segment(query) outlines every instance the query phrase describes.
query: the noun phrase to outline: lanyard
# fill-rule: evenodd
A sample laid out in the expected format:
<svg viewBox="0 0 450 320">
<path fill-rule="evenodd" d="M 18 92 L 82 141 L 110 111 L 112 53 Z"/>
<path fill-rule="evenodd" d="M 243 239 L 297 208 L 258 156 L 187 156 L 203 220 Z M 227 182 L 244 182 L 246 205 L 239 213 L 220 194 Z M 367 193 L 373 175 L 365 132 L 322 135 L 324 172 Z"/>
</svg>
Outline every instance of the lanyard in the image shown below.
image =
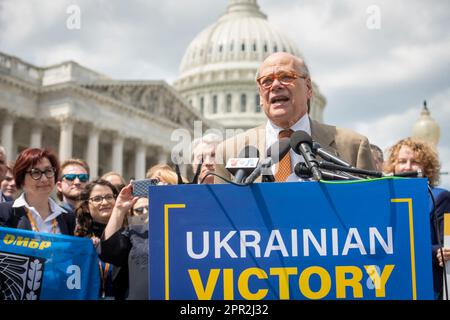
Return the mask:
<svg viewBox="0 0 450 320">
<path fill-rule="evenodd" d="M 24 207 L 26 208 L 24 208 L 26 212 L 32 228 L 32 231 L 36 232 L 40 232 L 36 222 L 32 216 L 32 215 L 28 208 Z M 56 234 L 57 222 L 57 221 L 55 217 L 52 221 L 52 232 L 50 233 Z"/>
<path fill-rule="evenodd" d="M 105 298 L 105 291 L 108 274 L 109 268 L 110 268 L 110 264 L 109 263 L 105 263 L 105 268 L 103 269 L 101 260 L 100 262 L 99 260 L 99 265 L 100 273 L 102 284 L 102 298 Z"/>
</svg>

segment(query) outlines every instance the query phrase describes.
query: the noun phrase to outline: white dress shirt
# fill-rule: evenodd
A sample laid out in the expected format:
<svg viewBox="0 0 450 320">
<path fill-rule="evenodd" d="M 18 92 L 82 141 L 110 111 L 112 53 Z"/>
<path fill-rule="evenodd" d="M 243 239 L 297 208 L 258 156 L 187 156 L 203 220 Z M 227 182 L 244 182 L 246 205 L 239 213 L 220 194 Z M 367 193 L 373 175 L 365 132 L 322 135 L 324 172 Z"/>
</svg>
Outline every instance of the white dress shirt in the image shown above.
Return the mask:
<svg viewBox="0 0 450 320">
<path fill-rule="evenodd" d="M 278 136 L 280 131 L 285 130 L 285 129 L 279 127 L 273 123 L 269 120 L 266 124 L 266 144 L 265 146 L 267 155 L 267 151 L 271 145 L 278 141 Z M 309 118 L 308 114 L 306 114 L 295 123 L 295 124 L 290 127 L 291 130 L 296 131 L 302 130 L 311 135 L 311 130 Z M 294 168 L 298 162 L 304 162 L 303 156 L 296 154 L 291 148 L 290 152 L 291 158 L 291 174 L 294 174 L 295 178 Z M 274 173 L 276 172 L 277 164 L 273 164 L 272 167 L 272 172 Z M 288 181 L 291 181 L 288 177 Z M 297 181 L 299 179 L 294 179 Z"/>
<path fill-rule="evenodd" d="M 35 220 L 36 226 L 40 232 L 47 233 L 53 233 L 52 231 L 53 223 L 53 219 L 55 219 L 61 214 L 67 212 L 57 204 L 54 200 L 49 197 L 48 200 L 51 212 L 51 213 L 44 221 L 42 218 L 34 207 L 29 206 L 25 198 L 25 193 L 22 193 L 20 197 L 15 200 L 12 207 L 26 207 L 30 211 L 33 218 Z M 62 233 L 57 223 L 55 233 L 60 234 Z"/>
</svg>

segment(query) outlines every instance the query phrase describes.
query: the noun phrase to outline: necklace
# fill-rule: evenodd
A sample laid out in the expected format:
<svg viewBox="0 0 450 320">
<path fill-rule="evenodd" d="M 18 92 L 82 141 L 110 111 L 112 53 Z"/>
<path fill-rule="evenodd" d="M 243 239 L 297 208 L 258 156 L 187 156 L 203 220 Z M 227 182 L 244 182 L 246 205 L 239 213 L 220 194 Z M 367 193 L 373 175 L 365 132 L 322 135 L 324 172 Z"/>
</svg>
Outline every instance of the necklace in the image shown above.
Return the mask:
<svg viewBox="0 0 450 320">
<path fill-rule="evenodd" d="M 31 213 L 29 209 L 25 207 L 26 208 L 24 208 L 26 212 L 32 228 L 32 231 L 36 232 L 40 232 L 36 222 Z M 57 222 L 56 218 L 55 217 L 52 221 L 52 232 L 50 233 L 56 234 Z"/>
</svg>

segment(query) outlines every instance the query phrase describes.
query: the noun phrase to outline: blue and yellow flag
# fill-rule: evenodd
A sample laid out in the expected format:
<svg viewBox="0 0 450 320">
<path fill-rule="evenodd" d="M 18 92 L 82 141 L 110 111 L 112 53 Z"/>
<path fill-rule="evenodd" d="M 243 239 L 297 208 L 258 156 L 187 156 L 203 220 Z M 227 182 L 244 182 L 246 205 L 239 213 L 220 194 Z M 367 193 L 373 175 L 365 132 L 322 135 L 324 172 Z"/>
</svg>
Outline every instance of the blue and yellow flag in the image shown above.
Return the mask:
<svg viewBox="0 0 450 320">
<path fill-rule="evenodd" d="M 64 300 L 97 299 L 99 294 L 99 288 L 100 282 L 98 264 L 98 256 L 90 239 L 63 235 L 56 235 L 44 233 L 38 233 L 25 230 L 0 227 L 0 300 Z"/>
</svg>

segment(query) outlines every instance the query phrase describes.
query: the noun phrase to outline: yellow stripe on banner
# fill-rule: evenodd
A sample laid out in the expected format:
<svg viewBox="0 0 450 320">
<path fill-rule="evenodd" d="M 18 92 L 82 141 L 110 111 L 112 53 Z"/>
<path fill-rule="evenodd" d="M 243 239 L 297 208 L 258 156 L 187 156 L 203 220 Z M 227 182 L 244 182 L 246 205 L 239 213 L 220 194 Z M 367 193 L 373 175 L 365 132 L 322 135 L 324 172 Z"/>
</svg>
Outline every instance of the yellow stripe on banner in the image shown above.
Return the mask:
<svg viewBox="0 0 450 320">
<path fill-rule="evenodd" d="M 165 300 L 169 300 L 170 297 L 169 292 L 170 287 L 169 284 L 169 209 L 175 209 L 184 208 L 187 206 L 184 204 L 165 204 L 164 207 L 164 240 L 165 262 Z"/>
<path fill-rule="evenodd" d="M 390 201 L 396 203 L 401 203 L 403 202 L 408 204 L 409 227 L 410 237 L 410 244 L 411 264 L 412 290 L 413 300 L 417 300 L 417 292 L 416 279 L 415 256 L 414 236 L 413 213 L 413 209 L 412 198 L 394 198 Z"/>
<path fill-rule="evenodd" d="M 446 236 L 450 236 L 450 213 L 445 213 L 444 216 L 444 235 Z"/>
</svg>

